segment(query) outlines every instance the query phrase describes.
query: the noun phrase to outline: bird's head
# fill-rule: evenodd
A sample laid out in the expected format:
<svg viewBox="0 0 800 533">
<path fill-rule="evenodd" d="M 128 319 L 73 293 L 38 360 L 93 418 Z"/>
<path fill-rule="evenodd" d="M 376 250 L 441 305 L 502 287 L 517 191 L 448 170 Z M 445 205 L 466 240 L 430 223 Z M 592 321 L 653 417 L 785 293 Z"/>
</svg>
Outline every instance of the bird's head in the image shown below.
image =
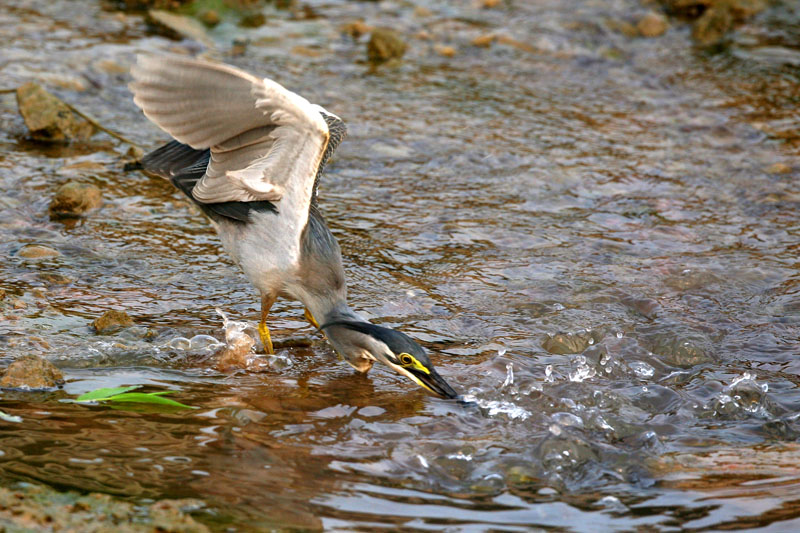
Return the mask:
<svg viewBox="0 0 800 533">
<path fill-rule="evenodd" d="M 349 363 L 360 371 L 367 371 L 371 366 L 373 361 L 379 361 L 431 392 L 443 398 L 458 398 L 457 394 L 434 368 L 424 349 L 408 336 L 398 331 L 357 320 L 339 320 L 321 325 L 321 327 L 336 351 Z"/>
</svg>

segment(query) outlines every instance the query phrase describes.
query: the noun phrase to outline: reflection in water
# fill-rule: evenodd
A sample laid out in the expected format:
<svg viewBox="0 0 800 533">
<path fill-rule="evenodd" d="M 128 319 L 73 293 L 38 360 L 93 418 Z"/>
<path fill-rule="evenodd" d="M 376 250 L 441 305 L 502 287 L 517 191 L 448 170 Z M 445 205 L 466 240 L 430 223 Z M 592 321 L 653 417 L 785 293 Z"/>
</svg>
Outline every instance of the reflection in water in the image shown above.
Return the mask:
<svg viewBox="0 0 800 533">
<path fill-rule="evenodd" d="M 27 480 L 130 498 L 201 497 L 210 507 L 199 517 L 209 524 L 314 529 L 390 529 L 527 530 L 531 527 L 595 529 L 776 527 L 797 528 L 798 373 L 797 173 L 796 90 L 797 9 L 781 4 L 732 35 L 731 51 L 709 55 L 693 51 L 679 22 L 659 39 L 626 38 L 608 20 L 639 15 L 639 2 L 508 2 L 487 10 L 465 2 L 407 4 L 313 3 L 320 17 L 305 19 L 267 6 L 270 24 L 245 31 L 226 21 L 209 33 L 227 60 L 280 81 L 347 120 L 350 132 L 322 184 L 322 207 L 343 249 L 353 306 L 377 322 L 399 328 L 426 345 L 442 375 L 474 405 L 433 399 L 380 367 L 361 377 L 340 362 L 291 302 L 277 303 L 271 328 L 286 364 L 221 374 L 211 367 L 222 334 L 217 306 L 235 320 L 258 319 L 251 287 L 222 253 L 206 221 L 167 184 L 119 169 L 126 147 L 97 134 L 88 145 L 45 147 L 26 141 L 12 94 L 0 94 L 0 253 L 0 363 L 31 352 L 45 355 L 61 367 L 69 381 L 65 391 L 53 393 L 2 392 L 0 409 L 23 420 L 0 425 L 0 481 Z M 146 35 L 141 16 L 101 11 L 95 3 L 11 2 L 5 11 L 3 89 L 34 79 L 149 149 L 164 140 L 131 103 L 126 72 L 137 51 L 193 51 L 195 45 Z M 100 386 L 135 385 L 178 389 L 176 399 L 201 408 L 192 412 L 82 405 L 61 401 Z M 364 47 L 337 29 L 355 18 L 399 28 L 411 43 L 403 63 L 369 72 L 361 62 Z M 48 220 L 46 207 L 54 190 L 69 179 L 93 183 L 103 191 L 104 206 L 70 225 Z M 94 335 L 90 321 L 109 308 L 126 309 L 137 325 L 110 335 Z M 46 244 L 61 255 L 32 260 L 16 253 L 27 244 Z M 226 57 L 232 38 L 246 31 L 251 42 L 243 56 Z M 444 58 L 432 45 L 452 41 L 457 56 Z M 497 34 L 487 49 L 470 43 L 488 33 Z"/>
</svg>

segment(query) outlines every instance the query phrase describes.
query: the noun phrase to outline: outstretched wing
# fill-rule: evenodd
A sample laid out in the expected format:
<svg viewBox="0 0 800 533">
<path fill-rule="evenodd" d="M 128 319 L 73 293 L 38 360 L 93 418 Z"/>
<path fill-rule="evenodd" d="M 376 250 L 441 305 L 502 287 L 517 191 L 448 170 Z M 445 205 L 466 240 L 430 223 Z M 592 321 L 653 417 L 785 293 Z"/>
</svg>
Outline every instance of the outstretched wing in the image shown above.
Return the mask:
<svg viewBox="0 0 800 533">
<path fill-rule="evenodd" d="M 320 108 L 269 79 L 259 79 L 231 66 L 176 56 L 152 56 L 140 55 L 132 73 L 134 81 L 130 85 L 135 102 L 149 119 L 177 140 L 196 149 L 210 148 L 211 158 L 205 173 L 192 190 L 192 196 L 200 203 L 279 201 L 288 186 L 311 187 L 328 146 L 329 130 Z"/>
</svg>

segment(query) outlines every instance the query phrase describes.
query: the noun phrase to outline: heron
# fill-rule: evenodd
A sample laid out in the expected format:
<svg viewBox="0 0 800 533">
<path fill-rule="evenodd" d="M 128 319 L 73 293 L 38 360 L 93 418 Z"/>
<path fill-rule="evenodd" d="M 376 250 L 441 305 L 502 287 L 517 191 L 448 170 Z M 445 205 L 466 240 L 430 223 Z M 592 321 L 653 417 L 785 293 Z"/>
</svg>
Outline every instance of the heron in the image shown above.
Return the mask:
<svg viewBox="0 0 800 533">
<path fill-rule="evenodd" d="M 366 321 L 347 304 L 347 289 L 340 248 L 318 205 L 318 185 L 325 166 L 347 132 L 343 119 L 267 78 L 259 78 L 233 66 L 195 58 L 170 55 L 139 55 L 131 71 L 133 100 L 147 118 L 174 139 L 141 158 L 141 169 L 167 179 L 201 209 L 214 227 L 226 251 L 261 295 L 261 318 L 257 329 L 266 353 L 275 353 L 267 322 L 270 310 L 279 297 L 301 301 L 306 319 L 321 332 L 341 358 L 358 371 L 366 374 L 376 360 L 442 398 L 457 398 L 457 394 L 435 369 L 423 347 L 404 333 Z"/>
</svg>

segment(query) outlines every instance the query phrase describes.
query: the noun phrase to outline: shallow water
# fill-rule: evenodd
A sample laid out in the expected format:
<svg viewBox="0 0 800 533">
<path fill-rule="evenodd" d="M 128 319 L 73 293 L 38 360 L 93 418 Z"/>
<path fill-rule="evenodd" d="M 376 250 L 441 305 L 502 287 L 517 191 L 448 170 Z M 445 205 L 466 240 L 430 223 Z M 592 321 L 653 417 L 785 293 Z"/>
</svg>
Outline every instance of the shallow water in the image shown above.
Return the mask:
<svg viewBox="0 0 800 533">
<path fill-rule="evenodd" d="M 322 184 L 322 207 L 343 249 L 352 306 L 377 322 L 402 329 L 426 345 L 441 374 L 458 390 L 473 397 L 477 409 L 434 398 L 376 366 L 366 377 L 353 374 L 303 320 L 299 303 L 278 301 L 270 324 L 275 340 L 312 339 L 310 345 L 281 349 L 292 364 L 224 374 L 211 369 L 207 337 L 184 343 L 200 334 L 223 339 L 218 307 L 235 320 L 258 320 L 258 299 L 244 278 L 223 254 L 208 223 L 167 184 L 121 170 L 125 145 L 100 133 L 86 145 L 50 149 L 28 141 L 12 94 L 0 94 L 0 289 L 0 363 L 34 352 L 58 364 L 69 381 L 62 392 L 2 392 L 0 409 L 24 421 L 0 424 L 0 482 L 37 481 L 56 487 L 106 492 L 137 501 L 196 496 L 207 503 L 196 517 L 217 529 L 266 527 L 344 530 L 649 530 L 762 528 L 782 532 L 800 527 L 800 391 L 798 159 L 798 11 L 780 5 L 738 29 L 728 50 L 715 54 L 692 49 L 688 27 L 678 23 L 657 39 L 630 39 L 608 22 L 645 13 L 636 1 L 507 2 L 488 10 L 466 2 L 310 2 L 317 18 L 267 7 L 267 25 L 247 31 L 225 22 L 208 33 L 220 58 L 283 83 L 344 118 L 350 130 Z M 140 15 L 101 10 L 94 2 L 8 1 L 0 14 L 0 88 L 12 88 L 32 79 L 149 150 L 166 138 L 139 114 L 126 87 L 134 55 L 143 51 L 202 51 L 195 41 L 171 41 L 148 33 Z M 80 405 L 61 401 L 102 386 L 136 385 L 179 390 L 174 398 L 200 408 L 190 412 Z M 341 33 L 339 26 L 356 18 L 401 29 L 411 45 L 403 62 L 373 70 L 363 62 L 365 44 Z M 47 205 L 57 186 L 71 178 L 94 183 L 104 191 L 104 206 L 74 225 L 48 220 Z M 89 323 L 110 308 L 127 310 L 137 325 L 112 335 L 94 335 Z M 28 243 L 49 245 L 61 255 L 32 261 L 16 254 Z M 472 38 L 494 32 L 500 36 L 488 49 L 470 45 Z M 250 39 L 244 55 L 231 56 L 233 38 Z M 453 58 L 436 53 L 440 43 L 457 48 Z M 788 174 L 768 169 L 777 162 L 789 166 Z"/>
</svg>

